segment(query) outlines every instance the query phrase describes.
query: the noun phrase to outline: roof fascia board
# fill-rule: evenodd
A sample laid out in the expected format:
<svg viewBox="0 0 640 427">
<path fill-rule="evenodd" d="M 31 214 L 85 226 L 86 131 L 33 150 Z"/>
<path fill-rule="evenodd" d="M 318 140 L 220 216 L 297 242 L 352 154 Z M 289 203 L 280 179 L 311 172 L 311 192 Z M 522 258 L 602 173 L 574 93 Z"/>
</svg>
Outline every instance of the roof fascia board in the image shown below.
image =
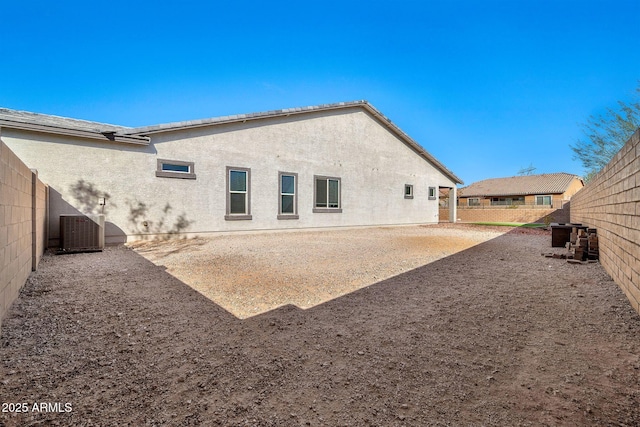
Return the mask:
<svg viewBox="0 0 640 427">
<path fill-rule="evenodd" d="M 171 132 L 176 131 L 235 123 L 244 123 L 250 121 L 260 120 L 325 111 L 334 110 L 357 107 L 367 104 L 365 100 L 333 104 L 328 104 L 312 107 L 295 108 L 269 111 L 266 112 L 234 115 L 218 118 L 187 121 L 151 126 L 147 127 L 133 128 L 124 132 L 128 135 L 150 135 L 158 133 Z"/>
<path fill-rule="evenodd" d="M 543 195 L 551 194 L 553 195 L 562 194 L 564 193 L 548 192 L 528 192 L 524 193 L 516 192 L 510 193 L 494 193 L 472 194 L 461 194 L 460 197 L 468 198 L 471 197 L 499 197 L 518 196 L 522 196 Z"/>
<path fill-rule="evenodd" d="M 387 118 L 369 103 L 364 101 L 345 102 L 333 104 L 327 104 L 314 107 L 296 108 L 277 110 L 262 113 L 246 114 L 231 116 L 217 120 L 201 120 L 182 122 L 155 127 L 131 129 L 127 134 L 132 135 L 142 135 L 146 136 L 160 133 L 227 124 L 283 117 L 351 108 L 363 108 L 371 114 L 382 124 L 386 127 L 419 155 L 432 164 L 456 184 L 463 184 L 463 181 L 436 159 L 422 147 Z"/>
<path fill-rule="evenodd" d="M 142 136 L 119 135 L 114 132 L 99 133 L 74 129 L 70 129 L 51 126 L 42 125 L 4 120 L 0 120 L 0 126 L 8 128 L 44 133 L 50 133 L 62 135 L 93 139 L 99 140 L 105 142 L 116 142 L 147 146 L 150 142 L 149 138 Z"/>
<path fill-rule="evenodd" d="M 561 172 L 560 173 L 544 174 L 533 176 L 533 177 L 545 175 L 566 175 L 568 180 L 564 186 L 560 188 L 555 188 L 556 191 L 550 191 L 537 187 L 537 189 L 527 191 L 505 192 L 492 192 L 488 190 L 484 191 L 474 190 L 477 192 L 471 193 L 464 193 L 468 188 L 480 183 L 488 181 L 495 182 L 515 178 L 517 177 L 492 178 L 479 181 L 471 184 L 467 187 L 462 188 L 459 190 L 465 194 L 460 197 L 501 197 L 515 195 L 530 195 L 553 194 L 557 195 L 565 193 L 576 179 L 585 184 L 579 176 L 572 174 Z M 527 178 L 525 176 L 517 178 Z"/>
<path fill-rule="evenodd" d="M 367 102 L 363 102 L 362 106 L 373 115 L 384 125 L 389 128 L 392 132 L 398 136 L 417 153 L 431 163 L 445 175 L 449 178 L 456 184 L 464 184 L 463 181 L 441 163 L 421 146 L 398 127 L 389 119 L 377 110 L 377 109 Z"/>
</svg>

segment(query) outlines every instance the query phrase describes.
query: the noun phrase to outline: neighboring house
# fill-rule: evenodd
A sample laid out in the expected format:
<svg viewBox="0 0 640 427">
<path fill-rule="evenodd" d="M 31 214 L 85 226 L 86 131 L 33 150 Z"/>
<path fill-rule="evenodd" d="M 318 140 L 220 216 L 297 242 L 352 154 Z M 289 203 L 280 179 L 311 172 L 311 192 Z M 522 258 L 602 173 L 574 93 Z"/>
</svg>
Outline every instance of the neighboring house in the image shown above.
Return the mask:
<svg viewBox="0 0 640 427">
<path fill-rule="evenodd" d="M 175 234 L 277 229 L 434 223 L 438 222 L 438 196 L 442 188 L 449 189 L 452 198 L 461 180 L 366 101 L 350 102 L 131 128 L 0 108 L 0 138 L 29 167 L 37 170 L 41 180 L 49 185 L 49 233 L 51 246 L 59 240 L 59 215 L 72 213 L 104 213 L 106 220 L 106 242 L 110 243 Z M 450 215 L 455 220 L 455 208 Z"/>
<path fill-rule="evenodd" d="M 553 173 L 547 174 L 518 176 L 483 180 L 459 189 L 458 208 L 479 208 L 492 206 L 499 207 L 525 205 L 529 207 L 551 208 L 560 209 L 570 200 L 572 196 L 584 186 L 582 179 L 575 175 L 564 173 Z"/>
</svg>

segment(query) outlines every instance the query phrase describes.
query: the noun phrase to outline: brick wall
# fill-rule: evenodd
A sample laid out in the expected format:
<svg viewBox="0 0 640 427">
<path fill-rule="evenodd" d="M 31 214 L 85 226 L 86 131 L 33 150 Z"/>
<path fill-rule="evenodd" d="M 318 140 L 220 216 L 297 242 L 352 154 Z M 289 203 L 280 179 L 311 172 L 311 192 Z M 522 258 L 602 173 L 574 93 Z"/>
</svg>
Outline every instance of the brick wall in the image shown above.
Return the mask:
<svg viewBox="0 0 640 427">
<path fill-rule="evenodd" d="M 569 207 L 566 203 L 564 209 L 528 209 L 523 207 L 513 208 L 489 208 L 467 209 L 457 209 L 457 217 L 460 222 L 498 222 L 541 223 L 545 222 L 544 218 L 550 214 L 551 222 L 557 222 L 564 223 L 569 222 Z M 448 219 L 448 209 L 440 209 L 440 219 Z"/>
<path fill-rule="evenodd" d="M 600 261 L 607 272 L 626 294 L 635 310 L 640 314 L 640 130 L 638 130 L 602 171 L 579 192 L 572 198 L 571 221 L 583 223 L 596 228 L 599 238 Z"/>
<path fill-rule="evenodd" d="M 33 269 L 35 269 L 46 245 L 45 227 L 46 221 L 46 200 L 47 188 L 37 177 L 37 173 L 33 172 L 0 140 L 0 323 Z"/>
</svg>

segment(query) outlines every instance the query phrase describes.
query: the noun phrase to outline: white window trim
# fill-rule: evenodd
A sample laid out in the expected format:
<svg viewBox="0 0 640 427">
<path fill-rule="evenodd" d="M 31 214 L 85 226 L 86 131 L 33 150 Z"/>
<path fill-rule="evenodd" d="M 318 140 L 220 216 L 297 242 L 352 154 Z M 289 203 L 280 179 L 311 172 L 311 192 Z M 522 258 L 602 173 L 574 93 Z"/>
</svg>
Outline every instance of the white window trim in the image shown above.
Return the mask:
<svg viewBox="0 0 640 427">
<path fill-rule="evenodd" d="M 277 220 L 290 220 L 299 219 L 298 210 L 298 173 L 283 172 L 279 172 L 278 177 L 278 213 Z M 294 193 L 282 193 L 282 176 L 293 176 L 294 180 Z M 282 195 L 293 195 L 293 205 L 294 213 L 282 213 Z"/>
<path fill-rule="evenodd" d="M 314 191 L 313 204 L 313 213 L 342 213 L 342 206 L 341 189 L 342 189 L 340 177 L 327 176 L 321 175 L 314 175 L 313 186 Z M 333 180 L 338 182 L 338 207 L 333 208 L 331 207 L 316 207 L 317 199 L 316 188 L 316 184 L 317 180 L 327 180 L 327 203 L 329 196 L 329 181 Z"/>
<path fill-rule="evenodd" d="M 225 220 L 252 220 L 251 209 L 251 169 L 249 168 L 226 166 L 226 211 Z M 230 197 L 232 192 L 230 190 L 230 173 L 234 171 L 246 172 L 246 191 L 242 192 L 238 192 L 234 191 L 233 193 L 245 193 L 245 202 L 246 212 L 241 214 L 233 214 L 230 212 L 231 206 L 231 202 Z"/>
<path fill-rule="evenodd" d="M 430 187 L 432 186 L 428 187 L 428 199 L 431 200 L 437 200 L 437 198 L 436 187 Z M 433 192 L 433 196 L 432 194 Z"/>
<path fill-rule="evenodd" d="M 413 185 L 411 184 L 405 184 L 404 189 L 404 198 L 407 199 L 413 199 L 414 197 L 413 189 Z M 407 194 L 407 189 L 410 189 L 409 194 Z"/>
<path fill-rule="evenodd" d="M 480 198 L 468 198 L 467 201 L 467 205 L 470 206 L 480 206 Z M 471 201 L 473 200 L 477 201 L 477 204 L 471 204 Z"/>
<path fill-rule="evenodd" d="M 552 206 L 553 204 L 553 196 L 548 194 L 544 195 L 537 195 L 534 197 L 534 201 L 535 205 L 540 206 Z M 538 197 L 543 197 L 541 198 L 549 197 L 550 202 L 548 205 L 544 203 L 539 204 L 538 201 Z"/>
</svg>

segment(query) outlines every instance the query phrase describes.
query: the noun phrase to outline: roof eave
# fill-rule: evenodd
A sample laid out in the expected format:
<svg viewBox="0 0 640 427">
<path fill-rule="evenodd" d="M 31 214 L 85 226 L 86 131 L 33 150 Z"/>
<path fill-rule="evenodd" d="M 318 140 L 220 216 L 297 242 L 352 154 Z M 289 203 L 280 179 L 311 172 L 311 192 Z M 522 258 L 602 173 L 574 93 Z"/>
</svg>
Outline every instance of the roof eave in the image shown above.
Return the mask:
<svg viewBox="0 0 640 427">
<path fill-rule="evenodd" d="M 499 197 L 518 196 L 522 196 L 545 195 L 553 195 L 562 194 L 565 192 L 552 192 L 546 191 L 548 192 L 531 192 L 521 193 L 517 192 L 505 193 L 501 193 L 479 194 L 466 194 L 464 193 L 459 196 L 461 197 L 467 198 L 470 197 Z"/>
<path fill-rule="evenodd" d="M 390 120 L 382 114 L 366 100 L 344 102 L 314 106 L 276 110 L 258 113 L 234 115 L 215 119 L 198 120 L 138 128 L 133 128 L 127 131 L 127 135 L 149 136 L 154 134 L 189 129 L 252 121 L 271 118 L 284 117 L 303 114 L 358 107 L 365 109 L 407 144 L 418 154 L 437 168 L 455 184 L 464 184 L 464 182 L 429 153 L 421 146 L 399 128 Z"/>
<path fill-rule="evenodd" d="M 363 100 L 361 105 L 371 113 L 382 123 L 390 129 L 394 133 L 399 136 L 402 140 L 424 158 L 431 163 L 456 184 L 464 184 L 464 182 L 451 171 L 447 168 L 415 141 L 397 126 L 389 119 L 381 113 L 374 107 L 364 100 Z"/>
<path fill-rule="evenodd" d="M 196 128 L 215 126 L 234 123 L 239 123 L 270 118 L 284 117 L 322 111 L 326 111 L 368 105 L 367 101 L 353 101 L 330 104 L 324 104 L 316 106 L 303 107 L 275 110 L 254 113 L 233 115 L 207 119 L 194 120 L 171 123 L 134 128 L 127 130 L 124 134 L 131 135 L 150 135 Z"/>
<path fill-rule="evenodd" d="M 132 135 L 122 135 L 112 131 L 96 132 L 89 131 L 36 124 L 19 122 L 0 119 L 0 127 L 43 133 L 50 133 L 69 136 L 99 140 L 105 142 L 115 142 L 147 146 L 150 142 L 150 138 L 144 136 Z"/>
</svg>

